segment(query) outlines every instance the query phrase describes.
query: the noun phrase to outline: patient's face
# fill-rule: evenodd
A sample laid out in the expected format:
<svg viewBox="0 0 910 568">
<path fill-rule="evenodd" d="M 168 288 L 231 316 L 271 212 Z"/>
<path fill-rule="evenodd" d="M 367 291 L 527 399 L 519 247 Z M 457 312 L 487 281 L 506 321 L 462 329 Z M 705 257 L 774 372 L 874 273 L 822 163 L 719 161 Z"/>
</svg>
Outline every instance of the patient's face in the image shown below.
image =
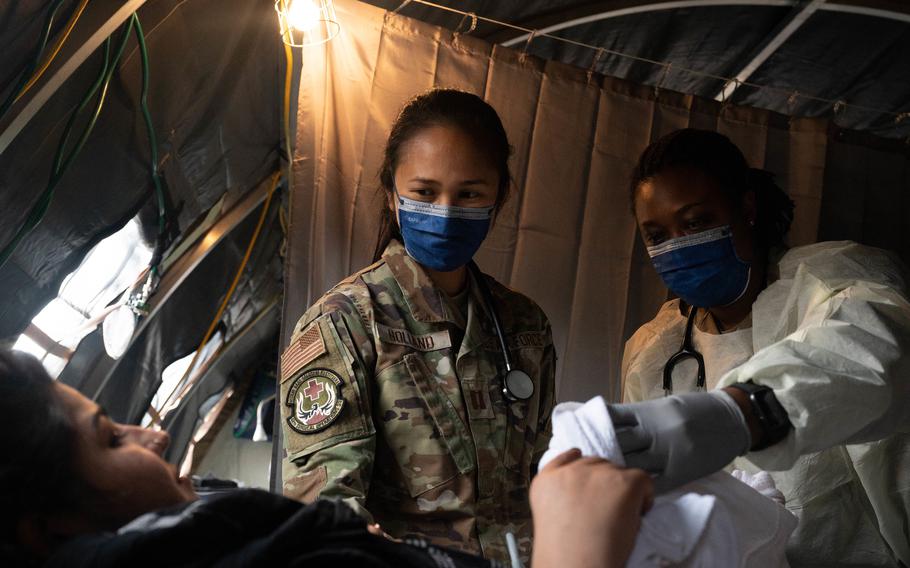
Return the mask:
<svg viewBox="0 0 910 568">
<path fill-rule="evenodd" d="M 113 422 L 99 406 L 72 388 L 58 383 L 56 387 L 68 409 L 77 435 L 75 451 L 76 467 L 87 484 L 96 491 L 100 502 L 94 503 L 93 511 L 85 511 L 95 520 L 113 527 L 121 525 L 146 512 L 196 499 L 189 479 L 177 477 L 176 468 L 168 464 L 154 451 L 135 442 L 121 430 L 120 426 Z"/>
</svg>

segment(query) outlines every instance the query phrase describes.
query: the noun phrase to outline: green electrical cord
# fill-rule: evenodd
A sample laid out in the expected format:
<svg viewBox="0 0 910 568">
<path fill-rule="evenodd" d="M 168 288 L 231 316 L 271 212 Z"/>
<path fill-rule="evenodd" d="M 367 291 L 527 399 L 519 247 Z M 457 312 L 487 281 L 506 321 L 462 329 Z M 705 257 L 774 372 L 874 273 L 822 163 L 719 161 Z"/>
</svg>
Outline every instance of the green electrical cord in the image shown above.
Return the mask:
<svg viewBox="0 0 910 568">
<path fill-rule="evenodd" d="M 142 71 L 142 85 L 140 103 L 148 135 L 150 150 L 150 171 L 157 198 L 158 214 L 158 236 L 150 265 L 152 274 L 157 275 L 158 269 L 163 253 L 166 225 L 166 203 L 158 169 L 158 158 L 157 139 L 148 105 L 148 94 L 150 82 L 149 59 L 145 36 L 138 15 L 134 12 L 132 19 L 141 55 Z"/>
<path fill-rule="evenodd" d="M 91 98 L 98 90 L 98 82 L 93 86 L 88 97 L 84 99 L 72 114 L 59 144 L 49 188 L 52 192 L 59 180 L 81 150 L 86 142 L 97 121 L 106 98 L 109 86 L 129 39 L 133 23 L 129 22 L 123 33 L 120 44 L 110 65 L 105 65 L 106 69 L 100 85 L 100 94 L 89 122 L 77 142 L 75 147 L 65 160 L 61 162 L 65 147 L 77 116 Z"/>
<path fill-rule="evenodd" d="M 20 243 L 43 219 L 52 201 L 55 189 L 66 171 L 83 148 L 95 125 L 102 109 L 111 80 L 126 46 L 133 27 L 132 18 L 123 33 L 121 42 L 112 61 L 109 61 L 110 37 L 105 44 L 105 59 L 101 74 L 71 115 L 57 148 L 48 185 L 36 204 L 31 209 L 25 221 L 13 238 L 0 252 L 0 268 L 4 266 Z M 91 117 L 72 150 L 66 158 L 63 157 L 69 137 L 78 115 L 100 89 L 100 93 Z"/>
<path fill-rule="evenodd" d="M 0 107 L 0 120 L 4 117 L 7 112 L 21 92 L 23 88 L 39 65 L 40 61 L 48 42 L 56 14 L 64 0 L 56 0 L 53 4 L 49 5 L 44 28 L 39 44 L 31 61 L 22 71 L 17 79 L 16 84 L 9 93 L 7 98 Z"/>
<path fill-rule="evenodd" d="M 70 135 L 78 117 L 91 100 L 104 85 L 110 66 L 110 48 L 111 40 L 109 38 L 105 40 L 104 49 L 104 62 L 100 73 L 96 81 L 90 88 L 77 107 L 71 114 L 65 127 L 56 151 L 51 172 L 52 177 L 56 175 L 60 172 L 63 165 L 64 151 Z"/>
</svg>

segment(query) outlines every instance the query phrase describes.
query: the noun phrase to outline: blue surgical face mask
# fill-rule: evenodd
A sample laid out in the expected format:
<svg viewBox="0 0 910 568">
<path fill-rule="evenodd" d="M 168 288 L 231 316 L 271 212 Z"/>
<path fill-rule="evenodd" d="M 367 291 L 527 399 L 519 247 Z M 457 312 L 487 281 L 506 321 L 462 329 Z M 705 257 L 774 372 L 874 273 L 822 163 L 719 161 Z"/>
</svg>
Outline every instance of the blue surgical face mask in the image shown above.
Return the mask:
<svg viewBox="0 0 910 568">
<path fill-rule="evenodd" d="M 452 271 L 467 264 L 473 257 L 488 233 L 494 207 L 475 208 L 440 205 L 411 200 L 398 195 L 399 204 L 398 217 L 404 245 L 409 255 L 422 265 L 437 271 Z"/>
<path fill-rule="evenodd" d="M 647 249 L 655 268 L 668 288 L 690 305 L 703 308 L 725 306 L 738 300 L 744 294 L 749 283 L 750 264 L 741 260 L 736 254 L 732 238 L 732 231 L 728 225 L 694 234 L 672 239 Z"/>
</svg>

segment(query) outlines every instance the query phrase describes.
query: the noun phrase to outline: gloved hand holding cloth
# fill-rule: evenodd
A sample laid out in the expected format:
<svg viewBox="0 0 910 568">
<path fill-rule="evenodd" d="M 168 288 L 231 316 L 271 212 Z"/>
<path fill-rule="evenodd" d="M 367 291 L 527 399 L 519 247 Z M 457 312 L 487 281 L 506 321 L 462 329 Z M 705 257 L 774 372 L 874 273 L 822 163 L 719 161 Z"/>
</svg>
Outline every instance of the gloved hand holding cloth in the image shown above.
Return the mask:
<svg viewBox="0 0 910 568">
<path fill-rule="evenodd" d="M 658 493 L 665 492 L 719 470 L 748 451 L 751 445 L 751 438 L 745 418 L 734 399 L 724 391 L 713 391 L 683 394 L 634 403 L 609 405 L 608 409 L 615 428 L 618 442 L 627 466 L 643 469 L 655 476 L 655 488 Z"/>
</svg>

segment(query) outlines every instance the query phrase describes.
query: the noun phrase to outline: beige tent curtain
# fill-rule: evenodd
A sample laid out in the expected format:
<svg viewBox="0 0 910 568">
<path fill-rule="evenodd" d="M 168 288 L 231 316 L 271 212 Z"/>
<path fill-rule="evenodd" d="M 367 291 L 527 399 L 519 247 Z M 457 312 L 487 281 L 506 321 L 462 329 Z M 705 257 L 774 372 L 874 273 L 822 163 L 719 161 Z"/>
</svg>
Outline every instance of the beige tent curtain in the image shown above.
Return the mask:
<svg viewBox="0 0 910 568">
<path fill-rule="evenodd" d="M 837 131 L 825 120 L 795 119 L 757 109 L 731 106 L 591 74 L 585 70 L 525 56 L 521 51 L 496 46 L 350 0 L 335 0 L 343 32 L 325 47 L 304 49 L 299 91 L 283 339 L 307 305 L 344 277 L 370 262 L 376 234 L 379 200 L 377 174 L 386 137 L 399 108 L 411 97 L 433 86 L 462 88 L 482 96 L 498 110 L 515 149 L 511 164 L 515 191 L 476 260 L 485 271 L 537 301 L 551 319 L 559 355 L 558 396 L 563 401 L 603 394 L 616 401 L 619 395 L 619 371 L 624 341 L 638 326 L 652 317 L 667 294 L 645 256 L 628 205 L 627 175 L 645 145 L 675 128 L 696 127 L 721 131 L 741 147 L 752 165 L 773 171 L 798 205 L 790 244 L 812 243 L 818 238 L 852 238 L 898 249 L 910 257 L 910 240 L 903 226 L 910 218 L 908 151 L 902 144 Z"/>
</svg>

